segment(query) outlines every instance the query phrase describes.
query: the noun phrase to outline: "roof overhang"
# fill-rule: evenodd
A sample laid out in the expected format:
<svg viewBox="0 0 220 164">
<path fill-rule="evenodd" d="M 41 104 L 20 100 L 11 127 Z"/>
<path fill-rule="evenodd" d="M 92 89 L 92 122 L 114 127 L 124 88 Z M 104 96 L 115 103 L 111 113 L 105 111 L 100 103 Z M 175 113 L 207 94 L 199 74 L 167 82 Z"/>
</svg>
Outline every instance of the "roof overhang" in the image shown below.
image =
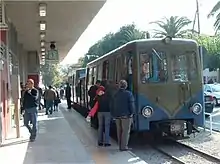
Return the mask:
<svg viewBox="0 0 220 164">
<path fill-rule="evenodd" d="M 104 0 L 94 1 L 90 0 L 90 1 L 43 1 L 12 1 L 4 0 L 6 7 L 6 14 L 9 19 L 15 26 L 18 33 L 18 39 L 19 43 L 23 44 L 24 49 L 28 51 L 36 51 L 41 52 L 40 24 L 43 20 L 46 24 L 46 35 L 44 40 L 46 41 L 45 44 L 47 50 L 50 46 L 50 42 L 52 41 L 56 42 L 56 46 L 59 52 L 61 61 L 67 54 L 87 27 L 91 22 L 98 12 L 101 9 L 105 2 Z M 39 4 L 43 4 L 41 3 L 46 4 L 46 17 L 39 17 Z"/>
</svg>

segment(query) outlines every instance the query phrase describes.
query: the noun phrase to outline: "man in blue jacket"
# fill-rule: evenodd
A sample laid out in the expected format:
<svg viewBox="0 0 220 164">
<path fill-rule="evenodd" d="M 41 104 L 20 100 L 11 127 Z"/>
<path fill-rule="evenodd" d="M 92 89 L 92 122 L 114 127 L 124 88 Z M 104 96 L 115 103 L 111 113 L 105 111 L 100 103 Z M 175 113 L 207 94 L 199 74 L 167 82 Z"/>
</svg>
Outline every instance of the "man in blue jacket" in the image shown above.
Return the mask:
<svg viewBox="0 0 220 164">
<path fill-rule="evenodd" d="M 133 116 L 135 112 L 135 106 L 133 94 L 130 91 L 126 90 L 128 85 L 126 81 L 125 80 L 121 80 L 119 83 L 119 89 L 115 95 L 114 96 L 113 102 L 113 106 L 111 109 L 112 116 L 116 119 L 117 134 L 118 140 L 119 148 L 121 151 L 125 151 L 129 150 L 128 145 L 130 134 L 130 128 L 133 120 Z"/>
<path fill-rule="evenodd" d="M 34 88 L 34 81 L 32 79 L 28 79 L 27 82 L 27 88 L 24 94 L 23 101 L 23 107 L 25 112 L 24 115 L 24 124 L 28 129 L 30 133 L 30 140 L 31 142 L 35 141 L 37 130 L 37 113 L 39 105 L 38 89 Z M 32 129 L 29 125 L 29 123 L 32 123 Z"/>
</svg>

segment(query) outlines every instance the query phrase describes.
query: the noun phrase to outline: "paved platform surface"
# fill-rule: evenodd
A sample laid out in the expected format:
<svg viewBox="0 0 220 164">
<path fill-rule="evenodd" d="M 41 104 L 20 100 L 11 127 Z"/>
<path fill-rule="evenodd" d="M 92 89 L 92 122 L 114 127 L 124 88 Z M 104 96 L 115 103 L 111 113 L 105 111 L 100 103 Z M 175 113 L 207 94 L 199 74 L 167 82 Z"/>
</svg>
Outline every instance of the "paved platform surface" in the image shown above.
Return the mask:
<svg viewBox="0 0 220 164">
<path fill-rule="evenodd" d="M 140 159 L 130 152 L 120 152 L 116 143 L 112 139 L 112 146 L 107 148 L 103 147 L 97 147 L 97 132 L 93 129 L 90 126 L 83 117 L 73 110 L 67 112 L 65 104 L 60 104 L 60 110 L 62 111 L 57 112 L 50 116 L 47 116 L 43 113 L 39 113 L 39 128 L 37 140 L 35 142 L 31 143 L 28 142 L 29 135 L 25 127 L 21 128 L 22 137 L 19 139 L 15 139 L 7 140 L 3 146 L 4 147 L 0 147 L 0 164 L 7 164 L 11 163 L 18 164 L 128 164 L 138 164 L 147 163 Z"/>
</svg>

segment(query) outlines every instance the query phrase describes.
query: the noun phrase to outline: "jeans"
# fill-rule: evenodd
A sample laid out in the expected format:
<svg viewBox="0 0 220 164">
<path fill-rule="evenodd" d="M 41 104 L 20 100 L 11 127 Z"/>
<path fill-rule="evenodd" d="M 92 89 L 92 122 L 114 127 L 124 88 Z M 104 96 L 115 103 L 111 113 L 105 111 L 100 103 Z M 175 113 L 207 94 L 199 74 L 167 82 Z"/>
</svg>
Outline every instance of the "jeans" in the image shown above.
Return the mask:
<svg viewBox="0 0 220 164">
<path fill-rule="evenodd" d="M 98 112 L 98 120 L 99 124 L 98 133 L 98 143 L 102 143 L 109 144 L 110 142 L 110 128 L 111 116 L 110 112 Z"/>
<path fill-rule="evenodd" d="M 50 112 L 52 115 L 54 105 L 54 101 L 50 100 L 46 100 L 46 113 L 47 115 L 50 108 Z"/>
<path fill-rule="evenodd" d="M 35 139 L 36 138 L 37 128 L 37 109 L 36 107 L 34 108 L 26 109 L 24 115 L 24 124 L 27 128 L 28 129 L 31 136 L 30 137 L 31 139 Z M 29 124 L 30 122 L 32 125 L 32 129 Z"/>
</svg>

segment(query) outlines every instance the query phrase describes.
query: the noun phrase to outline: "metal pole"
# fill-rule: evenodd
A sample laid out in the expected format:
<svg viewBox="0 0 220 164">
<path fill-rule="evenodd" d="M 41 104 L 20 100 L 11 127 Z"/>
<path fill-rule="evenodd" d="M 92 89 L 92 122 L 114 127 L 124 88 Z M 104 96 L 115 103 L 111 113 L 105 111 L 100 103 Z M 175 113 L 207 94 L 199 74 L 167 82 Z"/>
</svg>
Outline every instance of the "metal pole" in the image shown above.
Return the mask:
<svg viewBox="0 0 220 164">
<path fill-rule="evenodd" d="M 199 9 L 199 4 L 198 0 L 196 0 L 197 13 L 198 23 L 197 21 L 198 25 L 198 34 L 200 34 L 200 22 Z"/>
</svg>

